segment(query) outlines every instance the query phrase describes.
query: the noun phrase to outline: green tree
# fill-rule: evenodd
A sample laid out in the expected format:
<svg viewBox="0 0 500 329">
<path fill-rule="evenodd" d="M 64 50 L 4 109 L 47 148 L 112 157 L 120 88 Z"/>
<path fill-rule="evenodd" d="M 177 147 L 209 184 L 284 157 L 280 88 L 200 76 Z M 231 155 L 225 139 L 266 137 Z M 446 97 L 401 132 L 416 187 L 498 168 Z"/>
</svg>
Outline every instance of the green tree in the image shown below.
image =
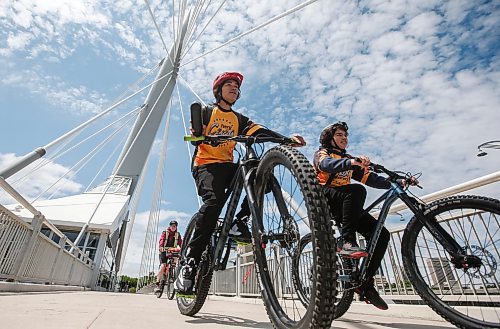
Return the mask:
<svg viewBox="0 0 500 329">
<path fill-rule="evenodd" d="M 134 278 L 124 275 L 123 274 L 120 278 L 120 291 L 129 292 L 135 292 L 135 291 L 137 287 L 138 278 Z"/>
</svg>

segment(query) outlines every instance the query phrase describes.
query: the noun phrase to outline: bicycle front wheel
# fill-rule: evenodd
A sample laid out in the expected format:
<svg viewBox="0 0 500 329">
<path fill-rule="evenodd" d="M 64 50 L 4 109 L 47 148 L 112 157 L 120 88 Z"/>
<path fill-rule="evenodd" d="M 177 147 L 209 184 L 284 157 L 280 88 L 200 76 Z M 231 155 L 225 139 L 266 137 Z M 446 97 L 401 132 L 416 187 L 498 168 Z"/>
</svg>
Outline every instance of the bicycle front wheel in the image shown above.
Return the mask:
<svg viewBox="0 0 500 329">
<path fill-rule="evenodd" d="M 405 231 L 402 243 L 402 252 L 404 267 L 415 289 L 425 302 L 446 320 L 461 328 L 500 328 L 500 275 L 497 271 L 497 265 L 500 258 L 500 200 L 475 196 L 455 196 L 432 202 L 426 209 L 424 213 L 430 220 L 439 222 L 442 228 L 448 232 L 462 248 L 465 254 L 480 262 L 474 266 L 468 266 L 465 259 L 461 264 L 452 258 L 444 248 L 418 219 L 412 218 Z"/>
<path fill-rule="evenodd" d="M 276 328 L 329 328 L 333 319 L 336 275 L 335 266 L 335 256 L 333 229 L 328 218 L 328 208 L 312 167 L 306 158 L 294 148 L 279 146 L 269 150 L 262 158 L 256 173 L 257 202 L 260 214 L 253 219 L 254 255 L 263 298 L 269 318 Z M 293 281 L 293 259 L 297 254 L 300 238 L 310 233 L 312 247 L 311 254 L 311 269 L 310 302 L 304 308 Z"/>
<path fill-rule="evenodd" d="M 312 243 L 310 233 L 301 238 L 298 249 L 298 254 L 293 259 L 293 282 L 298 296 L 304 307 L 308 307 L 310 301 L 311 287 L 313 280 Z M 341 257 L 337 257 L 337 283 L 336 287 L 334 319 L 341 317 L 347 312 L 353 300 L 354 294 L 354 288 L 351 283 L 353 279 L 352 275 L 355 268 L 355 261 Z"/>
<path fill-rule="evenodd" d="M 165 280 L 162 279 L 161 283 L 160 281 L 160 285 L 159 289 L 154 292 L 157 298 L 161 298 L 164 290 L 165 284 Z"/>
<path fill-rule="evenodd" d="M 174 298 L 175 294 L 174 284 L 176 277 L 176 269 L 177 267 L 171 264 L 169 270 L 167 281 L 166 283 L 167 287 L 167 297 L 170 301 L 171 300 Z"/>
</svg>

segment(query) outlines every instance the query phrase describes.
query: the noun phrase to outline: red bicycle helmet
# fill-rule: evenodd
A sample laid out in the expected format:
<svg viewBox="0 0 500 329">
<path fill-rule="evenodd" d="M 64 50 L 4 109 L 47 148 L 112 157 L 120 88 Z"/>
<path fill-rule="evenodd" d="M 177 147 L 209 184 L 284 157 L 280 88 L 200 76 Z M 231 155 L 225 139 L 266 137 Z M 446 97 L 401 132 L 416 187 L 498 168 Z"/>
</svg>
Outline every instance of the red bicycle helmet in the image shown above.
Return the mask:
<svg viewBox="0 0 500 329">
<path fill-rule="evenodd" d="M 237 82 L 239 87 L 241 87 L 243 80 L 243 75 L 237 72 L 226 72 L 219 74 L 215 79 L 213 83 L 213 92 L 214 96 L 217 100 L 217 101 L 222 97 L 221 94 L 221 89 L 224 82 L 228 80 L 233 80 Z"/>
</svg>

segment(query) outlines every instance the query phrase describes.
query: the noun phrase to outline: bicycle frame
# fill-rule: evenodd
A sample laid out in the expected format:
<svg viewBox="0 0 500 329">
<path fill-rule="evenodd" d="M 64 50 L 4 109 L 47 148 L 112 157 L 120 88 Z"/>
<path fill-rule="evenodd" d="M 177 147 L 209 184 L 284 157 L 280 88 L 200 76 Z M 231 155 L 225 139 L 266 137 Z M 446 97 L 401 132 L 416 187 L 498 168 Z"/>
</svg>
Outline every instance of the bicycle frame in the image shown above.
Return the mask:
<svg viewBox="0 0 500 329">
<path fill-rule="evenodd" d="M 245 141 L 245 155 L 239 161 L 238 168 L 234 177 L 226 194 L 226 201 L 229 196 L 229 201 L 227 204 L 227 208 L 217 241 L 214 241 L 215 248 L 213 254 L 212 265 L 215 271 L 225 269 L 228 261 L 231 244 L 228 241 L 230 226 L 234 217 L 243 189 L 245 190 L 247 196 L 247 200 L 249 204 L 250 214 L 254 219 L 259 219 L 261 215 L 259 209 L 258 201 L 256 197 L 257 191 L 254 190 L 255 174 L 260 160 L 252 146 L 253 141 Z M 274 178 L 270 187 L 276 198 L 277 203 L 281 213 L 287 215 L 286 218 L 290 217 L 279 184 Z M 284 239 L 279 235 L 275 234 L 273 237 L 277 240 Z M 223 256 L 224 249 L 226 249 L 226 254 Z"/>
<path fill-rule="evenodd" d="M 404 202 L 408 208 L 415 216 L 426 227 L 436 240 L 440 241 L 449 254 L 454 258 L 465 257 L 461 248 L 457 242 L 435 221 L 430 221 L 424 214 L 423 210 L 417 205 L 415 200 L 409 196 L 401 186 L 395 182 L 391 182 L 391 188 L 384 193 L 362 212 L 361 217 L 370 212 L 374 207 L 383 202 L 379 215 L 377 225 L 367 245 L 367 250 L 368 256 L 362 260 L 360 268 L 360 282 L 365 282 L 367 269 L 370 263 L 376 246 L 384 225 L 391 206 L 398 199 Z"/>
<path fill-rule="evenodd" d="M 227 244 L 229 236 L 229 230 L 237 208 L 243 189 L 245 189 L 251 214 L 255 219 L 258 214 L 255 193 L 252 187 L 255 177 L 255 171 L 260 161 L 252 147 L 253 143 L 245 143 L 245 155 L 239 161 L 238 168 L 234 177 L 226 194 L 226 200 L 230 196 L 222 226 L 217 240 L 213 254 L 213 260 L 212 264 L 215 271 L 225 269 L 227 262 L 231 245 Z M 227 257 L 222 257 L 223 253 L 226 248 Z"/>
</svg>

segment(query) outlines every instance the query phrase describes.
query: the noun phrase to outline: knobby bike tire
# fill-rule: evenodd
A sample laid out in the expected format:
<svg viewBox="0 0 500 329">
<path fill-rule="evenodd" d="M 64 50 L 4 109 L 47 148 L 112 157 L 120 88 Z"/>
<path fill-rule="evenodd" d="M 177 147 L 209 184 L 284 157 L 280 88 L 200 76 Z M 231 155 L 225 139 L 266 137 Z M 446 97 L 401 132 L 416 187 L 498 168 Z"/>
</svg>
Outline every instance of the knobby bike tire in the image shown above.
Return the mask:
<svg viewBox="0 0 500 329">
<path fill-rule="evenodd" d="M 169 271 L 167 279 L 167 298 L 172 301 L 175 295 L 175 289 L 174 284 L 176 277 L 176 272 L 177 266 L 173 266 L 173 265 L 171 262 L 169 269 Z"/>
<path fill-rule="evenodd" d="M 163 294 L 165 283 L 165 282 L 163 279 L 160 284 L 159 290 L 154 292 L 156 293 L 155 294 L 157 298 L 161 298 Z"/>
<path fill-rule="evenodd" d="M 298 255 L 293 258 L 293 282 L 296 288 L 298 296 L 304 307 L 308 307 L 310 296 L 310 284 L 311 280 L 310 265 L 310 261 L 307 254 L 311 252 L 303 249 L 311 242 L 311 234 L 308 234 L 301 238 L 299 246 L 297 251 Z M 334 319 L 341 318 L 348 310 L 353 301 L 354 295 L 354 291 L 350 282 L 342 282 L 339 277 L 337 281 L 334 312 Z M 351 275 L 355 267 L 352 260 L 337 256 L 337 264 L 336 266 L 338 275 Z M 304 266 L 307 270 L 307 273 L 304 272 Z"/>
<path fill-rule="evenodd" d="M 328 215 L 328 209 L 319 184 L 311 164 L 298 150 L 285 146 L 276 146 L 265 153 L 257 169 L 256 178 L 257 202 L 259 206 L 260 218 L 253 218 L 253 224 L 252 228 L 254 241 L 253 247 L 257 272 L 261 288 L 262 297 L 269 317 L 275 328 L 329 328 L 333 319 L 336 275 L 335 267 L 336 261 L 336 253 L 333 232 Z M 269 192 L 268 184 L 274 179 L 279 182 L 279 178 L 273 178 L 273 170 L 288 171 L 286 175 L 295 181 L 301 194 L 310 224 L 311 239 L 313 246 L 313 281 L 311 294 L 312 300 L 306 309 L 299 309 L 302 305 L 292 290 L 292 301 L 283 298 L 284 308 L 280 304 L 275 289 L 284 289 L 274 285 L 272 275 L 276 277 L 276 273 L 271 273 L 266 255 L 266 241 L 263 241 L 264 223 L 264 200 L 266 192 Z M 292 303 L 298 309 L 297 314 L 287 314 L 287 303 Z M 283 282 L 290 280 L 291 272 L 279 277 Z M 300 237 L 295 237 L 294 241 L 284 242 L 289 245 L 298 245 Z M 281 266 L 281 258 L 277 256 L 278 262 L 277 268 L 279 273 Z M 289 282 L 287 288 L 293 290 L 293 283 Z M 276 197 L 274 190 L 272 194 Z"/>
<path fill-rule="evenodd" d="M 195 293 L 194 298 L 181 297 L 177 296 L 177 303 L 179 311 L 184 315 L 192 316 L 199 312 L 202 307 L 203 306 L 209 292 L 213 274 L 213 269 L 209 265 L 209 248 L 203 253 L 202 260 L 198 266 L 197 271 L 194 289 L 195 289 Z M 186 230 L 180 254 L 180 259 L 186 260 L 186 254 L 188 246 L 194 232 L 196 224 L 195 220 L 193 218 L 189 223 Z M 180 270 L 178 275 L 181 275 Z"/>
<path fill-rule="evenodd" d="M 454 218 L 440 226 L 446 229 L 465 250 L 476 251 L 472 253 L 481 258 L 482 264 L 479 269 L 470 269 L 466 270 L 455 268 L 444 248 L 431 240 L 431 235 L 419 220 L 415 217 L 411 220 L 405 230 L 402 243 L 402 255 L 404 267 L 409 279 L 420 296 L 432 309 L 446 320 L 460 328 L 500 328 L 498 301 L 489 305 L 478 303 L 471 305 L 467 299 L 475 296 L 465 294 L 472 292 L 462 283 L 469 279 L 472 287 L 476 276 L 487 283 L 484 272 L 489 270 L 488 266 L 494 265 L 495 272 L 498 259 L 499 239 L 500 200 L 477 196 L 453 196 L 436 201 L 428 205 L 423 214 L 431 219 L 438 218 Z M 441 268 L 442 278 L 438 283 L 432 282 L 429 274 L 431 269 L 437 272 L 436 268 Z M 431 247 L 436 250 L 444 250 L 438 257 L 424 254 Z M 442 300 L 439 295 L 440 291 L 444 298 L 455 297 L 453 304 Z M 494 242 L 490 249 L 480 248 L 481 244 L 487 247 L 490 240 Z M 498 273 L 494 278 L 496 282 L 496 293 L 498 296 Z M 423 248 L 419 245 L 424 239 L 429 247 Z M 458 305 L 456 299 L 462 300 L 460 307 L 453 308 Z M 429 261 L 439 262 L 429 266 Z M 487 293 L 482 297 L 488 297 Z M 460 238 L 463 233 L 464 239 Z"/>
</svg>

